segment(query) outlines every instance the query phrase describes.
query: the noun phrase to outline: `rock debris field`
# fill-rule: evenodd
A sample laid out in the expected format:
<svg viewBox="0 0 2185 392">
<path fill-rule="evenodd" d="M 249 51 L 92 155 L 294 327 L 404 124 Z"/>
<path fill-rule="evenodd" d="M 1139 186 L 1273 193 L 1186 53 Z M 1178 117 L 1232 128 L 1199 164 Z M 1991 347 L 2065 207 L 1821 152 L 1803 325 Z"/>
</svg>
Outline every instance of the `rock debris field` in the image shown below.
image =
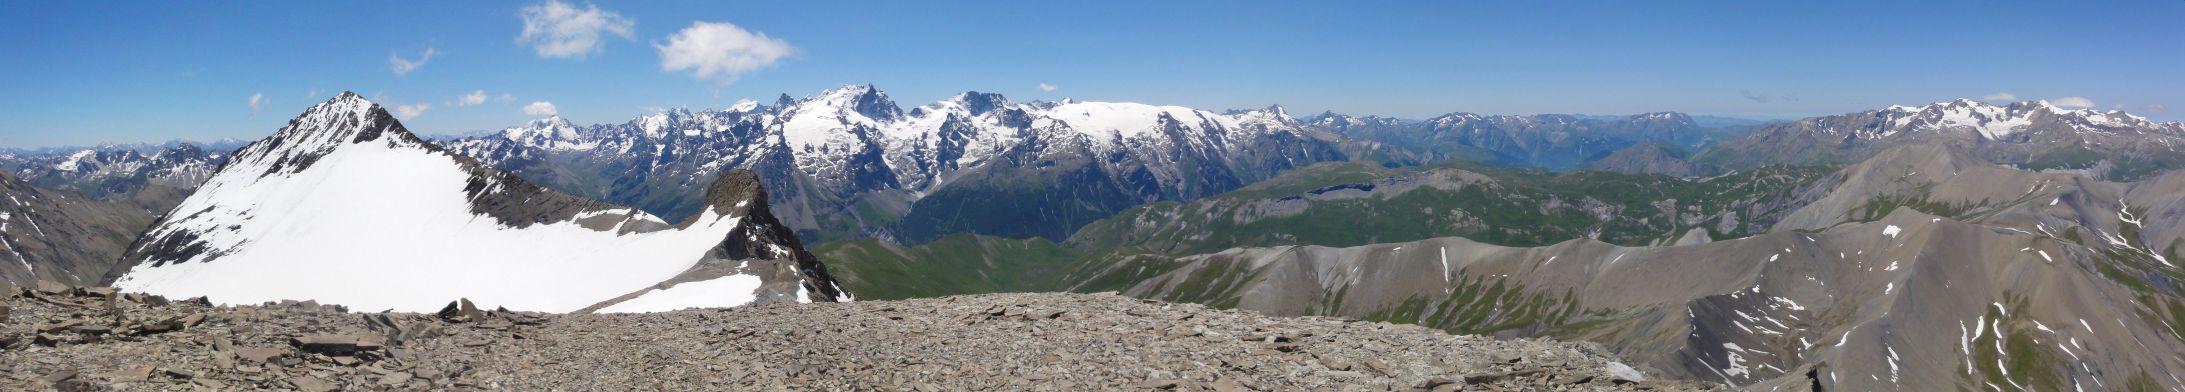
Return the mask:
<svg viewBox="0 0 2185 392">
<path fill-rule="evenodd" d="M 562 315 L 482 310 L 463 300 L 436 314 L 351 312 L 310 302 L 286 302 L 254 306 L 211 306 L 204 299 L 177 300 L 92 288 L 58 292 L 27 291 L 11 294 L 0 308 L 0 390 L 124 390 L 508 390 L 531 391 L 713 390 L 1036 391 L 1139 390 L 1281 391 L 1298 390 L 1442 391 L 1705 390 L 1714 385 L 1650 379 L 1589 344 L 1457 336 L 1426 328 L 1327 318 L 1281 318 L 1103 294 L 996 294 L 898 301 L 781 305 L 644 314 Z"/>
</svg>

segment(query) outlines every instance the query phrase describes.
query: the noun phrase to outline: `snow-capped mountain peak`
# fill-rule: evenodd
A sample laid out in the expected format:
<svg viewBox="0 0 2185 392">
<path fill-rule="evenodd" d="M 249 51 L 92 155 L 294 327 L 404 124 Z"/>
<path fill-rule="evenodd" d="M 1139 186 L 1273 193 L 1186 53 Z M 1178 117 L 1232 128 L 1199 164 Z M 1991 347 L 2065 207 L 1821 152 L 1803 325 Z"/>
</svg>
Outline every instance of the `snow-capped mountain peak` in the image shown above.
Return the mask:
<svg viewBox="0 0 2185 392">
<path fill-rule="evenodd" d="M 763 195 L 752 172 L 719 175 L 715 203 L 675 225 L 638 210 L 552 191 L 417 138 L 379 106 L 347 92 L 306 111 L 275 134 L 252 144 L 128 248 L 116 286 L 127 290 L 177 296 L 207 296 L 221 303 L 249 303 L 285 299 L 310 299 L 364 309 L 429 311 L 458 296 L 519 310 L 560 311 L 597 310 L 607 302 L 652 298 L 619 311 L 671 310 L 683 306 L 735 306 L 759 301 L 827 301 L 843 298 L 821 268 L 781 234 L 765 209 L 748 209 L 752 195 Z M 728 244 L 774 253 L 722 252 Z M 691 291 L 720 294 L 725 286 L 733 295 L 688 296 Z M 676 289 L 702 280 L 704 289 Z M 534 125 L 553 127 L 567 122 L 543 121 Z"/>
<path fill-rule="evenodd" d="M 508 128 L 503 131 L 503 137 L 511 139 L 523 139 L 535 137 L 570 138 L 577 137 L 575 126 L 565 119 L 556 115 L 532 120 L 521 126 Z"/>
<path fill-rule="evenodd" d="M 759 109 L 760 105 L 757 101 L 749 99 L 740 99 L 729 107 L 726 111 L 733 112 L 752 112 Z"/>
<path fill-rule="evenodd" d="M 325 102 L 313 106 L 291 121 L 272 136 L 253 143 L 236 152 L 226 165 L 262 168 L 265 174 L 300 171 L 315 162 L 322 156 L 342 146 L 377 141 L 386 141 L 389 147 L 417 146 L 421 141 L 399 125 L 393 116 L 380 106 L 353 92 L 346 91 Z"/>
</svg>

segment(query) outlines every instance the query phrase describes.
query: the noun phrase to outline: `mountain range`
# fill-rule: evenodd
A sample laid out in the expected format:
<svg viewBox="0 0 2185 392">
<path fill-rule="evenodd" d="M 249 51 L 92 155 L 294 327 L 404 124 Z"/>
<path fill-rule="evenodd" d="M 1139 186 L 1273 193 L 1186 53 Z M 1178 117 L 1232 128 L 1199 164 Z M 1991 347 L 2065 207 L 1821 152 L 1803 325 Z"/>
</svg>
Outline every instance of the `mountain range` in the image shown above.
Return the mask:
<svg viewBox="0 0 2185 392">
<path fill-rule="evenodd" d="M 1728 140 L 1695 154 L 1693 161 L 1732 171 L 1772 164 L 1845 164 L 1863 160 L 1896 145 L 1937 143 L 1952 146 L 1982 159 L 2037 170 L 2072 170 L 2102 179 L 2127 180 L 2146 178 L 2185 165 L 2185 154 L 2175 146 L 2185 143 L 2185 123 L 2157 122 L 2119 111 L 2062 108 L 2042 100 L 1999 105 L 1964 99 L 1919 106 L 1892 106 L 1888 108 L 1763 125 L 1743 137 Z"/>
<path fill-rule="evenodd" d="M 613 124 L 578 127 L 558 118 L 542 119 L 492 136 L 449 141 L 453 150 L 550 186 L 671 215 L 695 209 L 694 184 L 719 172 L 740 167 L 774 175 L 766 178 L 778 214 L 802 235 L 825 241 L 875 235 L 922 243 L 952 232 L 1061 238 L 1076 226 L 1146 201 L 1194 198 L 1229 190 L 1310 163 L 1345 160 L 1337 137 L 1305 127 L 1280 108 L 1222 113 L 1180 107 L 1108 102 L 1010 102 L 998 94 L 967 92 L 905 111 L 876 87 L 852 85 L 801 98 L 782 97 L 771 104 L 744 101 L 724 110 L 695 112 L 679 109 Z"/>
</svg>

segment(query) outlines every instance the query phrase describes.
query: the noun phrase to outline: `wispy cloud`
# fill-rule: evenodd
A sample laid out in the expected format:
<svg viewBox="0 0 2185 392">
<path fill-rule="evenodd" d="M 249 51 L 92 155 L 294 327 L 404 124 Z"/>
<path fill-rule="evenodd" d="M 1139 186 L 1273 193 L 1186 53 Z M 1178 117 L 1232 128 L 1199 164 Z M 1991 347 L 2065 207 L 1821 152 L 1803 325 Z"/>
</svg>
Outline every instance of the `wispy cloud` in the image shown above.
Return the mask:
<svg viewBox="0 0 2185 392">
<path fill-rule="evenodd" d="M 2090 99 L 2084 97 L 2070 96 L 2051 101 L 2052 104 L 2059 107 L 2074 108 L 2087 108 L 2096 106 L 2096 103 Z"/>
<path fill-rule="evenodd" d="M 248 103 L 250 110 L 250 115 L 254 116 L 262 112 L 268 105 L 268 101 L 262 92 L 257 92 L 250 96 Z"/>
<path fill-rule="evenodd" d="M 1757 93 L 1747 90 L 1749 91 L 1741 91 L 1740 94 L 1745 99 L 1760 103 L 1768 103 L 1772 101 L 1772 97 L 1765 93 Z"/>
<path fill-rule="evenodd" d="M 1981 96 L 1979 100 L 1988 101 L 2015 101 L 2019 99 L 2017 95 L 2007 92 L 1998 92 Z"/>
<path fill-rule="evenodd" d="M 513 101 L 516 99 L 513 95 L 504 92 L 493 99 L 496 101 L 504 102 Z"/>
<path fill-rule="evenodd" d="M 528 115 L 538 117 L 548 117 L 558 115 L 558 111 L 554 104 L 544 101 L 530 103 L 522 108 L 523 112 Z"/>
<path fill-rule="evenodd" d="M 488 97 L 484 90 L 480 89 L 461 96 L 457 98 L 453 106 L 461 107 L 481 104 L 487 101 Z"/>
<path fill-rule="evenodd" d="M 2166 109 L 2165 105 L 2157 103 L 2150 103 L 2142 106 L 2142 109 L 2149 112 L 2164 112 Z"/>
<path fill-rule="evenodd" d="M 318 97 L 321 91 L 318 87 L 313 87 L 308 91 L 307 95 L 307 99 L 314 100 Z"/>
<path fill-rule="evenodd" d="M 557 0 L 551 0 L 545 3 L 523 7 L 518 13 L 525 26 L 515 42 L 534 47 L 538 56 L 545 58 L 581 59 L 604 50 L 604 45 L 601 39 L 602 34 L 612 34 L 628 40 L 634 40 L 634 21 L 615 12 L 603 10 L 594 5 L 587 4 L 586 8 L 581 9 Z"/>
<path fill-rule="evenodd" d="M 1052 84 L 1046 83 L 1040 83 L 1036 86 L 1041 90 L 1047 92 L 1051 92 L 1057 90 L 1058 86 Z"/>
<path fill-rule="evenodd" d="M 429 103 L 418 103 L 416 104 L 400 104 L 392 106 L 392 114 L 403 120 L 408 120 L 420 116 L 428 110 L 432 109 L 433 105 Z"/>
<path fill-rule="evenodd" d="M 688 71 L 696 78 L 713 81 L 720 85 L 732 84 L 745 73 L 768 67 L 793 54 L 796 50 L 783 40 L 771 38 L 762 33 L 752 32 L 728 23 L 714 23 L 700 21 L 670 36 L 667 45 L 655 45 L 662 58 L 661 70 L 671 72 Z"/>
<path fill-rule="evenodd" d="M 403 76 L 425 66 L 430 59 L 438 54 L 437 49 L 432 47 L 428 47 L 415 59 L 407 59 L 395 53 L 390 53 L 389 60 L 390 69 L 396 76 Z"/>
</svg>

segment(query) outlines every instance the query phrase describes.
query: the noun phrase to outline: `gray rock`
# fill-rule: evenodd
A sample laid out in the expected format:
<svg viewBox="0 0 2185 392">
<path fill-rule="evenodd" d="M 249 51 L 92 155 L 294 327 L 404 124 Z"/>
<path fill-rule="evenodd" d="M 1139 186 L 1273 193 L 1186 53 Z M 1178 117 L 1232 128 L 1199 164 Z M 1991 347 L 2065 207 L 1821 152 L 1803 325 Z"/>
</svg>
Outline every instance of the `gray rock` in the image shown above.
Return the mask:
<svg viewBox="0 0 2185 392">
<path fill-rule="evenodd" d="M 315 334 L 291 339 L 291 345 L 305 352 L 339 356 L 347 356 L 359 352 L 380 350 L 383 346 L 385 340 L 381 337 L 363 334 Z"/>
</svg>

